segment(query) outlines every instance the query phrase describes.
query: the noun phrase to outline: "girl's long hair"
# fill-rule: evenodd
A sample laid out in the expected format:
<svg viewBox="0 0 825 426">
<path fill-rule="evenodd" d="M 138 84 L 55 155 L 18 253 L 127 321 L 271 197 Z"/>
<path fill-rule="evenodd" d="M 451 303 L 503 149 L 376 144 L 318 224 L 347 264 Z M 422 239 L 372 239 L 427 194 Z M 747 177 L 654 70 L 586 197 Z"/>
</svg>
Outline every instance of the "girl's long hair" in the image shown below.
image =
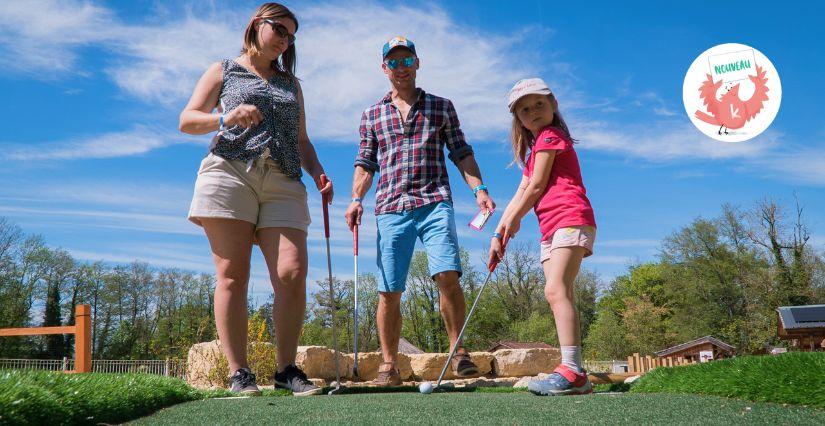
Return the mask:
<svg viewBox="0 0 825 426">
<path fill-rule="evenodd" d="M 514 159 L 511 165 L 516 164 L 520 167 L 525 167 L 526 163 L 526 156 L 528 149 L 534 145 L 534 137 L 531 131 L 530 131 L 522 125 L 515 111 L 513 113 L 511 129 L 511 142 L 514 155 Z M 574 141 L 571 136 L 567 125 L 562 115 L 557 106 L 557 101 L 555 105 L 554 117 L 551 126 L 561 129 L 571 141 Z M 554 99 L 553 95 L 547 95 L 551 102 L 551 104 Z"/>
<path fill-rule="evenodd" d="M 295 23 L 296 33 L 298 28 L 298 21 L 294 14 L 287 7 L 277 3 L 263 3 L 257 10 L 250 20 L 244 33 L 243 46 L 241 50 L 241 54 L 245 54 L 254 55 L 259 53 L 260 47 L 257 40 L 258 31 L 255 22 L 256 18 L 270 19 L 285 18 L 292 20 Z M 292 80 L 295 80 L 296 60 L 296 48 L 294 43 L 283 52 L 277 60 L 273 60 L 270 67 L 279 75 L 287 77 Z"/>
</svg>

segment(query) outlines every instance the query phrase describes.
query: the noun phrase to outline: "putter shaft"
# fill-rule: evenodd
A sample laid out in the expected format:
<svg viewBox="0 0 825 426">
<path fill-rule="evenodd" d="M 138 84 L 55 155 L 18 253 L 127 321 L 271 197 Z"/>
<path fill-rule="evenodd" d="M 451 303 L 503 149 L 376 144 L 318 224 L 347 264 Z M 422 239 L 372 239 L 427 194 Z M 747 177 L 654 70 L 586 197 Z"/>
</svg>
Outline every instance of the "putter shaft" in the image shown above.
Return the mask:
<svg viewBox="0 0 825 426">
<path fill-rule="evenodd" d="M 455 344 L 451 350 L 434 387 L 434 390 L 438 388 L 449 365 L 451 360 L 460 344 L 469 321 L 485 288 L 491 277 L 495 267 L 491 267 L 485 280 L 479 290 L 461 329 Z"/>
</svg>

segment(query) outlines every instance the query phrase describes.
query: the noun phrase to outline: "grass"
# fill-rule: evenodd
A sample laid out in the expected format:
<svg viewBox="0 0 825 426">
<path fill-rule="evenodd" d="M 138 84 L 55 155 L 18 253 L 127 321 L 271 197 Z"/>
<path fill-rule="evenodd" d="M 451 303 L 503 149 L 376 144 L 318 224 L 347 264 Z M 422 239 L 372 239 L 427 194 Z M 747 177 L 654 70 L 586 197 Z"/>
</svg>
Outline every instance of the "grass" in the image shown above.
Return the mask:
<svg viewBox="0 0 825 426">
<path fill-rule="evenodd" d="M 207 394 L 194 389 L 181 380 L 146 374 L 65 374 L 57 372 L 22 370 L 0 370 L 0 424 L 82 424 L 117 423 L 149 414 L 163 407 L 204 398 Z M 218 391 L 214 396 L 222 394 Z"/>
<path fill-rule="evenodd" d="M 658 368 L 644 375 L 633 386 L 630 392 L 639 393 L 663 392 L 672 393 L 687 393 L 738 398 L 753 401 L 769 402 L 825 408 L 825 353 L 795 352 L 776 356 L 746 356 L 688 366 L 669 368 Z"/>
<path fill-rule="evenodd" d="M 693 424 L 704 423 L 734 425 L 739 424 L 771 424 L 818 425 L 825 424 L 825 411 L 802 407 L 787 407 L 766 403 L 756 403 L 710 396 L 659 394 L 614 393 L 564 397 L 537 397 L 525 392 L 512 392 L 506 393 L 477 391 L 422 395 L 415 392 L 303 397 L 262 397 L 239 399 L 211 399 L 186 403 L 163 409 L 151 416 L 139 419 L 131 424 L 140 426 L 149 425 L 257 424 L 542 424 L 556 423 L 635 424 Z"/>
<path fill-rule="evenodd" d="M 344 395 L 294 398 L 285 390 L 263 390 L 263 397 L 223 399 L 234 395 L 226 391 L 197 391 L 179 380 L 144 374 L 68 374 L 33 371 L 0 371 L 0 424 L 85 424 L 118 423 L 157 413 L 137 420 L 135 424 L 228 424 L 269 422 L 286 423 L 439 423 L 443 422 L 528 424 L 553 422 L 598 423 L 688 423 L 708 422 L 718 424 L 776 423 L 781 424 L 825 424 L 825 371 L 825 353 L 792 353 L 779 356 L 743 357 L 692 366 L 654 369 L 632 385 L 596 385 L 597 395 L 551 398 L 533 396 L 521 389 L 501 387 L 460 388 L 421 396 L 416 387 L 384 388 L 349 388 Z"/>
</svg>

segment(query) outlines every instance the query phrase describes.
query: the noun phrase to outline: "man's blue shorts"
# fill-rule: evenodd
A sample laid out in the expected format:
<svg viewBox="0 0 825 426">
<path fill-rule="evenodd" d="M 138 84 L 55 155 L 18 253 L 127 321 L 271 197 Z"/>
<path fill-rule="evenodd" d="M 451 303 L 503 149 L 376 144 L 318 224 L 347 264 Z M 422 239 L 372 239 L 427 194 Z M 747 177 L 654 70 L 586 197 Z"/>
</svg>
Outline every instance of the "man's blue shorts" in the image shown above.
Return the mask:
<svg viewBox="0 0 825 426">
<path fill-rule="evenodd" d="M 399 213 L 384 213 L 376 216 L 378 235 L 377 241 L 378 253 L 378 267 L 383 280 L 379 287 L 379 292 L 403 292 L 417 238 L 421 239 L 428 257 L 428 268 L 431 276 L 447 271 L 457 271 L 461 276 L 459 249 L 452 202 L 442 201 Z"/>
</svg>

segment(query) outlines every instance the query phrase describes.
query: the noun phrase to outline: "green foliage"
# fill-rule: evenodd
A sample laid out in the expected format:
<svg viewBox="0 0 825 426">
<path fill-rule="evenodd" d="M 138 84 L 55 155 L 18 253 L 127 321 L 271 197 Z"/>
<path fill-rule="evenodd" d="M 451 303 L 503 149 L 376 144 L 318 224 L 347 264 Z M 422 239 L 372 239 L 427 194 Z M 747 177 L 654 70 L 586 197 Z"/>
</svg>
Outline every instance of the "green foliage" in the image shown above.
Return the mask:
<svg viewBox="0 0 825 426">
<path fill-rule="evenodd" d="M 667 368 L 657 368 L 646 374 L 633 385 L 632 392 L 655 392 L 690 393 L 738 398 L 756 401 L 794 404 L 825 408 L 825 353 L 813 353 L 794 352 L 776 356 L 746 356 L 687 366 Z"/>
<path fill-rule="evenodd" d="M 625 357 L 628 352 L 629 343 L 627 337 L 627 331 L 622 323 L 621 318 L 611 310 L 605 310 L 600 312 L 591 328 L 587 337 L 584 341 L 585 355 L 587 359 L 605 360 L 610 359 L 621 359 Z"/>
<path fill-rule="evenodd" d="M 607 354 L 626 356 L 636 352 L 648 354 L 674 344 L 712 335 L 733 345 L 739 355 L 761 351 L 767 345 L 776 343 L 776 307 L 804 302 L 825 303 L 825 271 L 822 252 L 807 244 L 808 236 L 799 207 L 793 222 L 787 220 L 776 203 L 765 201 L 756 204 L 750 211 L 744 212 L 728 205 L 723 206 L 721 215 L 713 219 L 698 218 L 664 238 L 658 261 L 633 266 L 627 273 L 615 278 L 597 304 L 597 320 L 591 332 L 599 335 L 585 341 L 587 354 L 603 356 Z M 616 353 L 622 342 L 621 334 L 627 342 L 623 353 Z"/>
<path fill-rule="evenodd" d="M 544 308 L 544 312 L 534 311 L 527 319 L 512 323 L 510 327 L 513 336 L 516 341 L 525 342 L 543 342 L 554 346 L 558 346 L 558 338 L 556 332 L 555 324 L 552 315 Z"/>
<path fill-rule="evenodd" d="M 1 370 L 0 375 L 0 424 L 67 424 L 77 424 L 118 423 L 151 413 L 161 408 L 183 402 L 199 399 L 204 396 L 181 380 L 152 375 L 130 374 L 67 374 L 51 372 Z"/>
</svg>

